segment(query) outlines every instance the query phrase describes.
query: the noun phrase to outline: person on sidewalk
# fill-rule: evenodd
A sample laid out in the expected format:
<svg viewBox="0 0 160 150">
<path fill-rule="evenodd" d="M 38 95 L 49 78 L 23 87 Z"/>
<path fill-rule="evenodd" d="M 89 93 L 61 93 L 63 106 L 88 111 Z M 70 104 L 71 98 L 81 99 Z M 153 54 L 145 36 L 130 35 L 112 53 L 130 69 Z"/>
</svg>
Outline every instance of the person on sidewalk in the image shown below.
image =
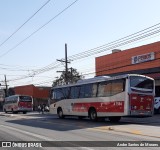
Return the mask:
<svg viewBox="0 0 160 150">
<path fill-rule="evenodd" d="M 40 114 L 41 110 L 41 105 L 38 105 L 38 111 Z"/>
<path fill-rule="evenodd" d="M 45 105 L 44 103 L 41 107 L 42 115 L 43 113 L 44 115 Z"/>
</svg>

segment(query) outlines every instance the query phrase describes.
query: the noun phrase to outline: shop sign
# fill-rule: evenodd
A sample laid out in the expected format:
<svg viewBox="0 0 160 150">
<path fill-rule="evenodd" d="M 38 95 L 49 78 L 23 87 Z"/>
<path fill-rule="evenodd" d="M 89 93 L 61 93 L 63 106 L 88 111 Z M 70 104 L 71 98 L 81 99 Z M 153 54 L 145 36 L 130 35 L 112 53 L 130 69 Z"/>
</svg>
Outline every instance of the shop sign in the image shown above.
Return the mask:
<svg viewBox="0 0 160 150">
<path fill-rule="evenodd" d="M 155 55 L 154 52 L 150 52 L 152 53 L 149 53 L 141 55 L 133 56 L 132 59 L 132 64 L 142 63 L 143 62 L 150 61 L 155 59 Z"/>
</svg>

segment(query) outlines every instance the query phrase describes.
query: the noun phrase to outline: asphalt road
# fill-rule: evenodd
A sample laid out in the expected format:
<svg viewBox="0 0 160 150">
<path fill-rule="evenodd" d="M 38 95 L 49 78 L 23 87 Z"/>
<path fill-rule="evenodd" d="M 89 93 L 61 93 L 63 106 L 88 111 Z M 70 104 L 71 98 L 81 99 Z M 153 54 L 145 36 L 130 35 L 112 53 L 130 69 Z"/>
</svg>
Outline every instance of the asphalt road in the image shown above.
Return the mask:
<svg viewBox="0 0 160 150">
<path fill-rule="evenodd" d="M 51 147 L 39 147 L 38 149 L 55 149 L 83 149 L 88 150 L 107 149 L 117 149 L 116 147 L 106 147 L 111 144 L 111 145 L 124 144 L 125 145 L 118 148 L 119 149 L 130 149 L 133 144 L 138 144 L 143 143 L 144 140 L 149 142 L 154 141 L 160 141 L 160 115 L 157 115 L 151 118 L 125 118 L 121 120 L 118 124 L 114 124 L 107 121 L 91 122 L 89 119 L 79 120 L 75 117 L 71 117 L 63 119 L 60 119 L 55 116 L 47 114 L 42 115 L 37 113 L 19 114 L 6 114 L 0 113 L 0 141 L 17 141 L 24 142 L 28 141 L 32 142 L 34 141 L 38 141 L 42 142 L 42 145 L 47 146 L 53 146 Z M 138 147 L 138 149 L 160 149 L 157 147 Z M 12 149 L 29 149 L 27 148 L 25 148 L 16 147 Z M 130 147 L 124 146 L 130 142 L 131 142 Z M 43 142 L 41 141 L 52 141 L 51 143 Z M 62 147 L 60 146 L 71 146 L 69 147 Z M 107 141 L 105 143 L 100 141 Z M 85 140 L 87 142 L 81 142 Z M 36 148 L 29 148 L 32 149 Z"/>
</svg>

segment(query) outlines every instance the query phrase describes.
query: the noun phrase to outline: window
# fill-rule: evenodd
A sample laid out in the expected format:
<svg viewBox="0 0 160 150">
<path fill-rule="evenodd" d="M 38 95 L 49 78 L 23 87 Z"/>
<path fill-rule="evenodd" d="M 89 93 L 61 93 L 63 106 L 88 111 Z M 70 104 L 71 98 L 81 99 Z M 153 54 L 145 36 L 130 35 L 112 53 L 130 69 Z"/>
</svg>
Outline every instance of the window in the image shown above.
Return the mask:
<svg viewBox="0 0 160 150">
<path fill-rule="evenodd" d="M 125 85 L 124 87 L 125 83 L 124 81 L 126 80 L 116 80 L 112 82 L 112 87 L 111 92 L 112 90 L 111 95 L 113 95 L 123 92 L 125 89 Z"/>
<path fill-rule="evenodd" d="M 84 98 L 85 86 L 86 85 L 81 85 L 80 87 L 79 98 Z"/>
<path fill-rule="evenodd" d="M 60 100 L 64 99 L 64 95 L 61 88 L 59 89 L 55 89 L 53 92 L 53 96 L 55 100 Z"/>
<path fill-rule="evenodd" d="M 149 93 L 153 92 L 154 86 L 154 81 L 145 77 L 135 76 L 131 76 L 130 79 L 130 85 L 132 90 L 137 90 L 143 92 L 151 92 Z"/>
<path fill-rule="evenodd" d="M 92 85 L 92 97 L 96 97 L 97 95 L 97 83 L 96 83 Z"/>
<path fill-rule="evenodd" d="M 52 91 L 51 99 L 55 100 L 68 99 L 86 98 L 96 97 L 97 93 L 97 83 L 93 84 L 87 84 L 75 86 L 60 88 L 52 89 L 52 90 L 51 93 Z"/>
<path fill-rule="evenodd" d="M 111 81 L 107 81 L 99 83 L 98 88 L 98 95 L 96 96 L 101 97 L 106 97 L 110 96 L 123 92 L 125 89 L 125 80 L 121 79 L 119 80 Z"/>
<path fill-rule="evenodd" d="M 131 75 L 130 80 L 131 87 L 140 88 L 149 89 L 153 89 L 153 81 L 147 78 L 138 76 L 132 76 Z"/>
<path fill-rule="evenodd" d="M 74 87 L 75 86 L 71 87 L 71 93 L 70 98 L 72 99 L 79 98 L 80 90 L 80 86 L 76 86 Z"/>
<path fill-rule="evenodd" d="M 64 97 L 64 99 L 68 99 L 69 97 L 70 91 L 70 87 L 64 87 L 66 88 L 62 88 L 62 93 Z"/>
<path fill-rule="evenodd" d="M 111 95 L 111 82 L 101 82 L 103 83 L 99 83 L 98 90 L 98 97 L 106 97 Z"/>
<path fill-rule="evenodd" d="M 79 97 L 82 98 L 89 98 L 94 96 L 95 98 L 96 94 L 96 90 L 97 92 L 96 86 L 95 84 L 93 88 L 93 84 L 83 84 L 85 85 L 81 85 L 80 90 Z"/>
<path fill-rule="evenodd" d="M 29 96 L 19 96 L 19 100 L 22 102 L 32 102 L 32 98 Z M 17 101 L 18 97 L 14 97 L 14 101 Z"/>
</svg>

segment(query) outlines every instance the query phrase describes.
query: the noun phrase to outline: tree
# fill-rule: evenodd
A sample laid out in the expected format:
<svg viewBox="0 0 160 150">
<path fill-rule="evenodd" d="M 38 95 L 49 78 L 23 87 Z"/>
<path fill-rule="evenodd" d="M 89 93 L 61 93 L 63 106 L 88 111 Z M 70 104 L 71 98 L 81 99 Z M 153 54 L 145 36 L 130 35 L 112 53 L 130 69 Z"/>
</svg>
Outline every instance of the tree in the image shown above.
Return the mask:
<svg viewBox="0 0 160 150">
<path fill-rule="evenodd" d="M 79 80 L 84 78 L 84 76 L 79 74 L 79 72 L 77 72 L 77 69 L 71 68 L 68 70 L 67 79 L 68 79 L 68 83 L 75 83 Z M 62 71 L 62 73 L 59 78 L 58 76 L 57 79 L 53 81 L 53 85 L 51 86 L 64 85 L 66 84 L 66 72 L 64 71 Z"/>
</svg>

